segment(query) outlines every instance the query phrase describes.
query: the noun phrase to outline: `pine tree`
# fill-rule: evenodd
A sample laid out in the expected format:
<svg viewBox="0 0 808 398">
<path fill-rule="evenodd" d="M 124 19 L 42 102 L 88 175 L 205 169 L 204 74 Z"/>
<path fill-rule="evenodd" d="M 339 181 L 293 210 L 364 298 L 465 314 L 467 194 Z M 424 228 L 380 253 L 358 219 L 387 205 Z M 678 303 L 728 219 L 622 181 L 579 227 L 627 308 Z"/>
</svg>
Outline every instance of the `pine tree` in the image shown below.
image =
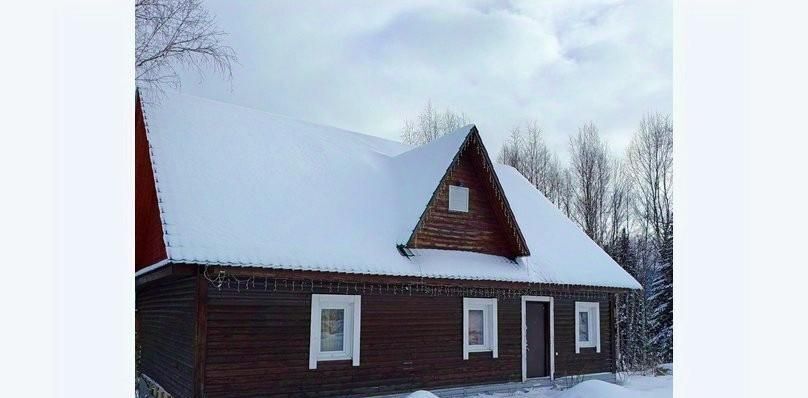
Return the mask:
<svg viewBox="0 0 808 398">
<path fill-rule="evenodd" d="M 653 328 L 653 338 L 652 342 L 659 362 L 671 362 L 673 353 L 673 294 L 672 290 L 673 282 L 673 226 L 670 222 L 664 230 L 661 246 L 659 250 L 659 266 L 657 274 L 652 284 L 653 295 L 652 299 L 654 323 Z"/>
<path fill-rule="evenodd" d="M 641 293 L 635 292 L 628 292 L 618 297 L 617 309 L 619 349 L 618 364 L 621 370 L 625 371 L 641 369 L 643 365 L 645 333 L 642 323 L 641 311 L 643 303 Z M 630 236 L 624 227 L 617 240 L 609 248 L 608 252 L 613 259 L 630 274 L 638 279 L 637 261 Z"/>
<path fill-rule="evenodd" d="M 628 370 L 631 368 L 633 345 L 635 341 L 631 338 L 634 325 L 634 319 L 632 297 L 628 294 L 623 294 L 618 297 L 617 305 L 618 339 L 619 344 L 618 363 L 620 370 Z M 618 239 L 609 246 L 607 252 L 615 262 L 631 274 L 634 269 L 633 258 L 631 254 L 630 240 L 624 228 Z"/>
</svg>

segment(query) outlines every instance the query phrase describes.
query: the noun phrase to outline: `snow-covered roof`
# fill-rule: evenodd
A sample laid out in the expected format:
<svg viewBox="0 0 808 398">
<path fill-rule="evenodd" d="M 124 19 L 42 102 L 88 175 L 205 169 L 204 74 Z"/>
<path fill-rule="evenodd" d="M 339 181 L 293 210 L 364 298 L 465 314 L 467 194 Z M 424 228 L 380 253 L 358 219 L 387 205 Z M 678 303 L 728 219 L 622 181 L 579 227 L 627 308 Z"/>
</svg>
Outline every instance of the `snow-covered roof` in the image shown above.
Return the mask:
<svg viewBox="0 0 808 398">
<path fill-rule="evenodd" d="M 303 122 L 253 109 L 177 93 L 165 93 L 159 101 L 143 103 L 169 261 L 178 262 L 385 275 L 583 285 L 640 289 L 640 285 L 513 168 L 496 164 L 496 173 L 532 255 L 512 260 L 492 255 L 457 251 L 417 249 L 410 258 L 401 255 L 395 245 L 406 243 L 438 184 L 473 125 L 461 128 L 417 149 L 401 143 L 349 131 Z"/>
</svg>

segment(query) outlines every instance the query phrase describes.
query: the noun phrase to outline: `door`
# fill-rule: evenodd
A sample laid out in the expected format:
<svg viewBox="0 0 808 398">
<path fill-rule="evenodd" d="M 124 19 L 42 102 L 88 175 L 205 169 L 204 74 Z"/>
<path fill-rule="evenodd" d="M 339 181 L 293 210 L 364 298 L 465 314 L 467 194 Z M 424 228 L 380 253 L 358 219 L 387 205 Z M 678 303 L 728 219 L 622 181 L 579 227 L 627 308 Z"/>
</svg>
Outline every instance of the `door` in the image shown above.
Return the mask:
<svg viewBox="0 0 808 398">
<path fill-rule="evenodd" d="M 526 306 L 526 375 L 528 378 L 549 376 L 550 370 L 550 345 L 549 340 L 550 336 L 549 327 L 549 303 L 543 302 L 527 301 Z"/>
</svg>

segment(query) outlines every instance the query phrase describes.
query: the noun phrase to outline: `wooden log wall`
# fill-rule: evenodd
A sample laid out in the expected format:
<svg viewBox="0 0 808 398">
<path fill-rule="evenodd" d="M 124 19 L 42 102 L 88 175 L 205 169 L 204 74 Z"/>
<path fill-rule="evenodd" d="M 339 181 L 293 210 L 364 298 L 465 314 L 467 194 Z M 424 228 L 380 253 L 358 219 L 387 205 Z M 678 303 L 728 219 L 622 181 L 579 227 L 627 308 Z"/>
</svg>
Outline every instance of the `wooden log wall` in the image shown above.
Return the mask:
<svg viewBox="0 0 808 398">
<path fill-rule="evenodd" d="M 311 293 L 330 293 L 327 289 L 316 287 L 300 291 L 224 288 L 220 290 L 212 287 L 208 291 L 205 397 L 270 397 L 361 396 L 410 391 L 418 389 L 517 381 L 521 381 L 521 297 L 498 297 L 499 358 L 493 359 L 490 353 L 472 353 L 467 361 L 462 360 L 462 296 L 393 295 L 385 293 L 362 294 L 361 364 L 354 368 L 349 361 L 320 362 L 316 371 L 308 368 Z M 589 294 L 579 301 L 601 301 L 601 354 L 589 348 L 575 355 L 574 330 L 574 296 L 556 298 L 555 316 L 556 350 L 556 376 L 614 371 L 610 329 L 609 294 L 603 293 L 598 300 Z"/>
<path fill-rule="evenodd" d="M 156 382 L 175 398 L 193 397 L 193 382 L 195 361 L 194 344 L 196 329 L 196 292 L 198 279 L 196 275 L 179 278 L 167 278 L 139 288 L 136 294 L 136 304 L 139 327 L 138 341 L 141 346 L 141 371 Z"/>
<path fill-rule="evenodd" d="M 589 297 L 561 297 L 554 300 L 555 310 L 555 347 L 557 352 L 555 373 L 556 377 L 615 371 L 615 366 L 613 330 L 611 323 L 612 315 L 610 301 L 613 295 L 603 294 L 602 297 L 595 298 Z M 600 302 L 600 328 L 601 352 L 597 353 L 595 348 L 581 348 L 579 353 L 575 353 L 575 301 Z"/>
</svg>

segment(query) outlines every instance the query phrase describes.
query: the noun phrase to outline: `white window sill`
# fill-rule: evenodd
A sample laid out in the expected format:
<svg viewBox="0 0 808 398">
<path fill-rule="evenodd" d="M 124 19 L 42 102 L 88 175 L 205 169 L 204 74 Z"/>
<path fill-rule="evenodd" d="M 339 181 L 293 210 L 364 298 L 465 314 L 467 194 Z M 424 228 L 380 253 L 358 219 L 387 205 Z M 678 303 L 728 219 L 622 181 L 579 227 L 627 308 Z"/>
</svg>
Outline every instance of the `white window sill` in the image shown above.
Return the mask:
<svg viewBox="0 0 808 398">
<path fill-rule="evenodd" d="M 348 355 L 333 355 L 335 356 L 318 357 L 316 362 L 331 361 L 352 360 L 352 357 Z"/>
</svg>

